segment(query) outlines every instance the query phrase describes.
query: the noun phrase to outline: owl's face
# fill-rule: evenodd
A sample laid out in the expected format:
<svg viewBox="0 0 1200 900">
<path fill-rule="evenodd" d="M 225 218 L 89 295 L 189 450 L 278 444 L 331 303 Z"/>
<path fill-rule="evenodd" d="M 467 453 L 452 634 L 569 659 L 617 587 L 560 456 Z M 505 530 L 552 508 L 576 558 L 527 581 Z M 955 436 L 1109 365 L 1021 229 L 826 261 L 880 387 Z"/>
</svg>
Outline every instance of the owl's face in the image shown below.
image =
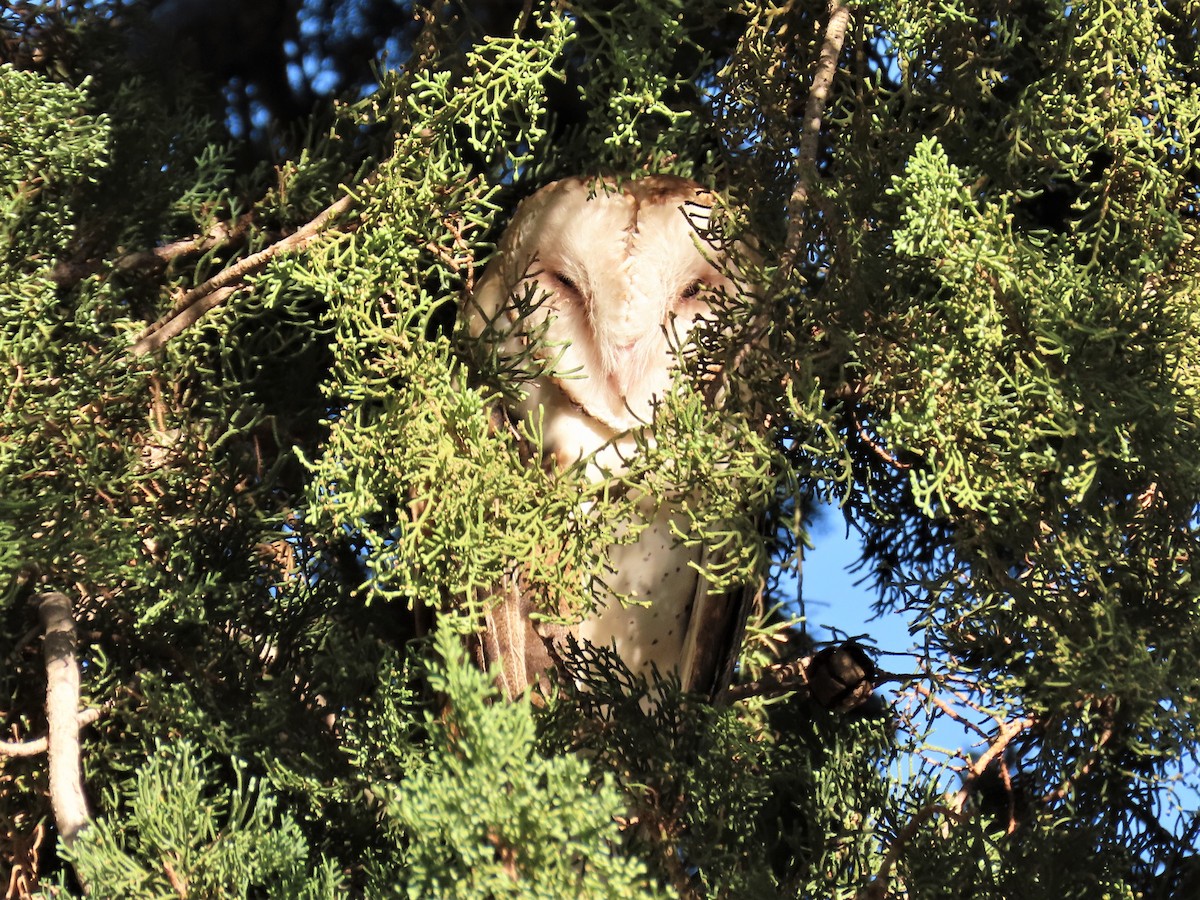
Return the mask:
<svg viewBox="0 0 1200 900">
<path fill-rule="evenodd" d="M 620 191 L 586 178 L 565 179 L 545 187 L 522 203 L 476 290 L 468 326 L 476 338 L 491 327 L 506 353 L 517 355 L 529 340 L 535 340 L 534 353 L 550 364 L 555 385 L 588 416 L 617 433 L 650 422 L 655 402 L 669 390 L 678 349 L 699 321 L 712 316 L 712 302 L 721 294 L 733 295 L 737 288 L 722 271 L 723 253 L 699 237 L 707 230 L 712 197 L 695 182 L 668 176 L 652 176 L 625 184 Z"/>
</svg>

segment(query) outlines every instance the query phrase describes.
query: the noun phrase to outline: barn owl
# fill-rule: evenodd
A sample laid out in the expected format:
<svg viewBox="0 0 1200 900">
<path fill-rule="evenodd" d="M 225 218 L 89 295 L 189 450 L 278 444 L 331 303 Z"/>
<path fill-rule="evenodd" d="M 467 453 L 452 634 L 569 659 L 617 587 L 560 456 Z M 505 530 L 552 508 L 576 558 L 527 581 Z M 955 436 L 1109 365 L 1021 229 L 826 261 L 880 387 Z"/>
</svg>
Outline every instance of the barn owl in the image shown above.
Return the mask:
<svg viewBox="0 0 1200 900">
<path fill-rule="evenodd" d="M 537 357 L 544 364 L 526 380 L 524 398 L 507 414 L 540 426 L 545 457 L 560 469 L 584 461 L 586 477 L 596 480 L 623 471 L 636 448 L 635 431 L 652 432 L 656 404 L 671 388 L 678 348 L 701 321 L 712 316 L 713 298 L 739 292 L 718 245 L 706 243 L 712 196 L 696 183 L 673 176 L 650 176 L 620 184 L 578 177 L 551 183 L 522 202 L 462 313 L 470 337 L 510 359 Z M 695 566 L 702 561 L 704 549 L 683 546 L 671 529 L 685 527 L 678 507 L 667 501 L 656 509 L 646 500 L 647 525 L 634 543 L 611 546 L 608 557 L 613 573 L 605 587 L 597 585 L 596 610 L 571 630 L 578 642 L 613 648 L 633 672 L 677 672 L 684 688 L 717 696 L 728 683 L 745 616 L 741 596 L 713 594 Z M 539 679 L 564 649 L 564 632 L 531 623 L 528 604 L 512 586 L 489 612 L 480 643 L 481 662 L 501 665 L 502 688 L 511 697 Z M 634 598 L 647 605 L 622 605 L 612 592 Z"/>
</svg>

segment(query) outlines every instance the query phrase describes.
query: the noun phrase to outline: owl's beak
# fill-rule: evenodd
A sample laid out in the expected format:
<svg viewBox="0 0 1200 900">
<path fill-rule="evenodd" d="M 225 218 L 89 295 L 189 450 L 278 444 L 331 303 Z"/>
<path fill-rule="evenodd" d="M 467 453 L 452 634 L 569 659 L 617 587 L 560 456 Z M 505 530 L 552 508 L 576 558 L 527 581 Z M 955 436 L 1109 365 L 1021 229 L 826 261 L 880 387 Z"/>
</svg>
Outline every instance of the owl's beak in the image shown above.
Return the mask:
<svg viewBox="0 0 1200 900">
<path fill-rule="evenodd" d="M 621 398 L 629 398 L 631 394 L 643 387 L 647 372 L 650 366 L 650 358 L 655 353 L 654 341 L 644 337 L 640 339 L 613 344 L 609 370 L 609 383 Z"/>
</svg>

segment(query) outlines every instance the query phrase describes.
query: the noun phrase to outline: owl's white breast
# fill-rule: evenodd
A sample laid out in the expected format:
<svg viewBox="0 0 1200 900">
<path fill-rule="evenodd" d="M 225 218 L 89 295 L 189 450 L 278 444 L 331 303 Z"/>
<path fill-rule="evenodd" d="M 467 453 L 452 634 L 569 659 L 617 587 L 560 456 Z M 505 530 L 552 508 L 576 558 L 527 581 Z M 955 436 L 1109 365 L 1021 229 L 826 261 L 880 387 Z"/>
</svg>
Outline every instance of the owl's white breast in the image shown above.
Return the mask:
<svg viewBox="0 0 1200 900">
<path fill-rule="evenodd" d="M 632 602 L 625 606 L 606 591 L 599 594 L 596 614 L 578 625 L 577 637 L 594 645 L 613 648 L 632 672 L 649 676 L 652 666 L 664 675 L 679 668 L 700 575 L 692 566 L 700 560 L 701 549 L 683 547 L 672 534 L 671 521 L 678 515 L 670 506 L 664 505 L 634 543 L 610 547 L 609 558 L 613 573 L 608 580 L 609 587 L 618 594 L 628 596 Z"/>
<path fill-rule="evenodd" d="M 701 560 L 701 548 L 683 546 L 673 532 L 672 521 L 682 526 L 676 506 L 664 502 L 657 511 L 648 500 L 640 511 L 649 520 L 634 542 L 609 547 L 610 574 L 606 586 L 595 585 L 596 610 L 573 630 L 578 640 L 614 650 L 632 671 L 649 677 L 652 666 L 664 675 L 679 668 L 699 578 L 693 565 Z M 539 382 L 531 386 L 522 408 L 529 420 L 542 422 L 544 445 L 552 449 L 561 467 L 587 459 L 586 475 L 595 482 L 623 469 L 636 444 L 630 434 L 614 432 L 576 407 L 554 383 Z M 586 518 L 592 511 L 585 506 L 579 513 Z M 627 597 L 630 603 L 623 603 L 617 597 Z"/>
</svg>

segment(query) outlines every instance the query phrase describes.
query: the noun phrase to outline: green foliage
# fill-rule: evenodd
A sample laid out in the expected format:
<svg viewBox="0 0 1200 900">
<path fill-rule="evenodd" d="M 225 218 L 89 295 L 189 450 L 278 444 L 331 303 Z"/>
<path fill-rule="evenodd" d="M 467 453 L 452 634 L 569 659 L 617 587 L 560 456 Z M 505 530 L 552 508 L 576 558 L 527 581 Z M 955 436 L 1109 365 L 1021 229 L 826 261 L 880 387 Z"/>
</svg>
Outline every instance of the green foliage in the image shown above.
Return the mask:
<svg viewBox="0 0 1200 900">
<path fill-rule="evenodd" d="M 322 530 L 353 529 L 370 550 L 366 584 L 368 598 L 441 603 L 446 596 L 475 613 L 477 589 L 494 584 L 514 559 L 537 559 L 556 539 L 577 497 L 520 464 L 515 448 L 491 436 L 487 396 L 467 385 L 445 339 L 426 339 L 430 324 L 468 277 L 475 247 L 496 212 L 497 186 L 472 171 L 471 149 L 492 169 L 509 170 L 524 159 L 513 147 L 532 149 L 546 132 L 537 111 L 544 102 L 540 83 L 549 75 L 571 33 L 566 19 L 555 15 L 545 21 L 542 40 L 494 39 L 441 69 L 390 76 L 379 94 L 363 102 L 355 112 L 365 122 L 389 121 L 397 139 L 366 198 L 360 228 L 312 254 L 288 276 L 331 299 L 328 325 L 336 340 L 329 379 L 323 387 L 335 411 L 308 489 L 309 517 Z M 591 540 L 579 538 L 564 558 L 596 557 Z M 389 451 L 383 458 L 361 454 L 366 435 Z M 467 130 L 466 144 L 456 140 L 452 129 L 462 122 Z M 555 525 L 539 526 L 548 509 Z"/>
<path fill-rule="evenodd" d="M 0 302 L 5 330 L 29 341 L 39 334 L 35 328 L 45 309 L 54 303 L 53 288 L 47 276 L 54 256 L 70 240 L 70 229 L 63 225 L 72 186 L 87 178 L 104 159 L 105 122 L 82 113 L 84 93 L 2 64 L 0 68 L 0 172 L 0 223 Z M 7 514 L 0 521 L 0 564 L 11 574 L 23 561 L 13 547 L 19 533 Z M 0 466 L 10 467 L 19 450 L 8 443 L 0 447 Z"/>
<path fill-rule="evenodd" d="M 33 73 L 20 71 L 5 63 L 0 65 L 0 179 L 3 186 L 4 262 L 11 267 L 4 280 L 11 288 L 16 272 L 33 273 L 27 268 L 18 266 L 24 250 L 41 250 L 24 264 L 34 263 L 33 271 L 46 266 L 69 241 L 72 233 L 61 226 L 72 190 L 89 178 L 104 162 L 107 133 L 106 117 L 89 115 L 84 111 L 85 91 L 47 81 Z M 38 309 L 25 307 L 25 315 L 34 315 Z"/>
<path fill-rule="evenodd" d="M 399 57 L 369 88 L 289 119 L 252 64 L 159 73 L 136 52 L 144 17 L 124 3 L 25 4 L 1 12 L 0 128 L 0 712 L 7 740 L 43 734 L 45 679 L 32 592 L 61 589 L 75 599 L 86 705 L 107 710 L 84 734 L 84 770 L 98 820 L 69 856 L 37 842 L 51 816 L 44 756 L 0 756 L 0 853 L 29 893 L 77 868 L 96 896 L 179 896 L 164 861 L 194 896 L 517 896 L 1186 898 L 1200 824 L 1195 808 L 1199 645 L 1200 358 L 1200 55 L 1194 3 L 855 3 L 810 160 L 801 156 L 809 92 L 829 22 L 828 3 L 579 2 L 565 6 L 421 5 L 419 32 L 388 35 Z M 556 176 L 669 170 L 719 188 L 726 236 L 747 235 L 751 289 L 683 351 L 684 371 L 627 473 L 598 482 L 541 467 L 539 429 L 512 429 L 494 413 L 521 390 L 522 362 L 492 360 L 451 324 L 517 201 Z M 544 615 L 567 618 L 590 607 L 612 543 L 635 537 L 639 517 L 665 500 L 682 505 L 678 539 L 712 548 L 709 581 L 765 585 L 742 677 L 812 649 L 793 595 L 809 497 L 834 501 L 866 542 L 865 566 L 886 605 L 905 613 L 922 649 L 885 666 L 908 679 L 888 709 L 839 717 L 794 697 L 711 708 L 662 684 L 642 685 L 603 651 L 579 655 L 571 684 L 546 701 L 499 704 L 449 636 L 474 629 L 486 593 L 518 567 Z M 130 349 L 199 293 L 213 307 L 151 354 Z M 928 726 L 969 718 L 974 751 L 935 748 Z M 239 122 L 280 114 L 247 136 L 225 129 L 218 87 L 240 105 Z M 700 396 L 719 365 L 730 367 L 719 405 Z M 414 640 L 435 616 L 437 642 Z M 787 206 L 801 177 L 808 199 Z"/>
<path fill-rule="evenodd" d="M 489 676 L 470 664 L 453 632 L 443 629 L 435 642 L 442 661 L 431 666 L 429 685 L 445 697 L 445 713 L 427 717 L 435 752 L 399 786 L 390 812 L 409 834 L 407 896 L 414 897 L 495 898 L 502 897 L 554 898 L 568 896 L 606 898 L 647 898 L 659 895 L 648 884 L 642 862 L 613 853 L 621 838 L 614 818 L 622 811 L 623 799 L 607 775 L 595 784 L 589 783 L 587 762 L 572 755 L 541 756 L 535 748 L 535 722 L 528 703 L 496 704 L 497 691 Z"/>
<path fill-rule="evenodd" d="M 339 874 L 327 860 L 313 865 L 303 833 L 288 815 L 277 812 L 277 800 L 246 775 L 244 764 L 233 761 L 233 786 L 224 789 L 212 787 L 212 768 L 188 741 L 161 746 L 130 780 L 106 797 L 106 814 L 91 823 L 67 856 L 94 898 L 201 896 L 211 898 L 244 898 L 252 896 L 293 900 L 339 897 L 344 888 Z"/>
<path fill-rule="evenodd" d="M 567 663 L 573 682 L 542 719 L 542 743 L 554 753 L 575 752 L 592 761 L 593 772 L 615 777 L 629 804 L 623 815 L 626 845 L 648 860 L 657 876 L 682 896 L 763 897 L 856 897 L 859 886 L 876 871 L 881 856 L 875 830 L 891 817 L 893 800 L 877 766 L 894 752 L 885 718 L 869 715 L 847 720 L 800 699 L 736 708 L 718 708 L 680 692 L 676 677 L 645 679 L 633 675 L 611 651 L 581 647 Z"/>
</svg>

